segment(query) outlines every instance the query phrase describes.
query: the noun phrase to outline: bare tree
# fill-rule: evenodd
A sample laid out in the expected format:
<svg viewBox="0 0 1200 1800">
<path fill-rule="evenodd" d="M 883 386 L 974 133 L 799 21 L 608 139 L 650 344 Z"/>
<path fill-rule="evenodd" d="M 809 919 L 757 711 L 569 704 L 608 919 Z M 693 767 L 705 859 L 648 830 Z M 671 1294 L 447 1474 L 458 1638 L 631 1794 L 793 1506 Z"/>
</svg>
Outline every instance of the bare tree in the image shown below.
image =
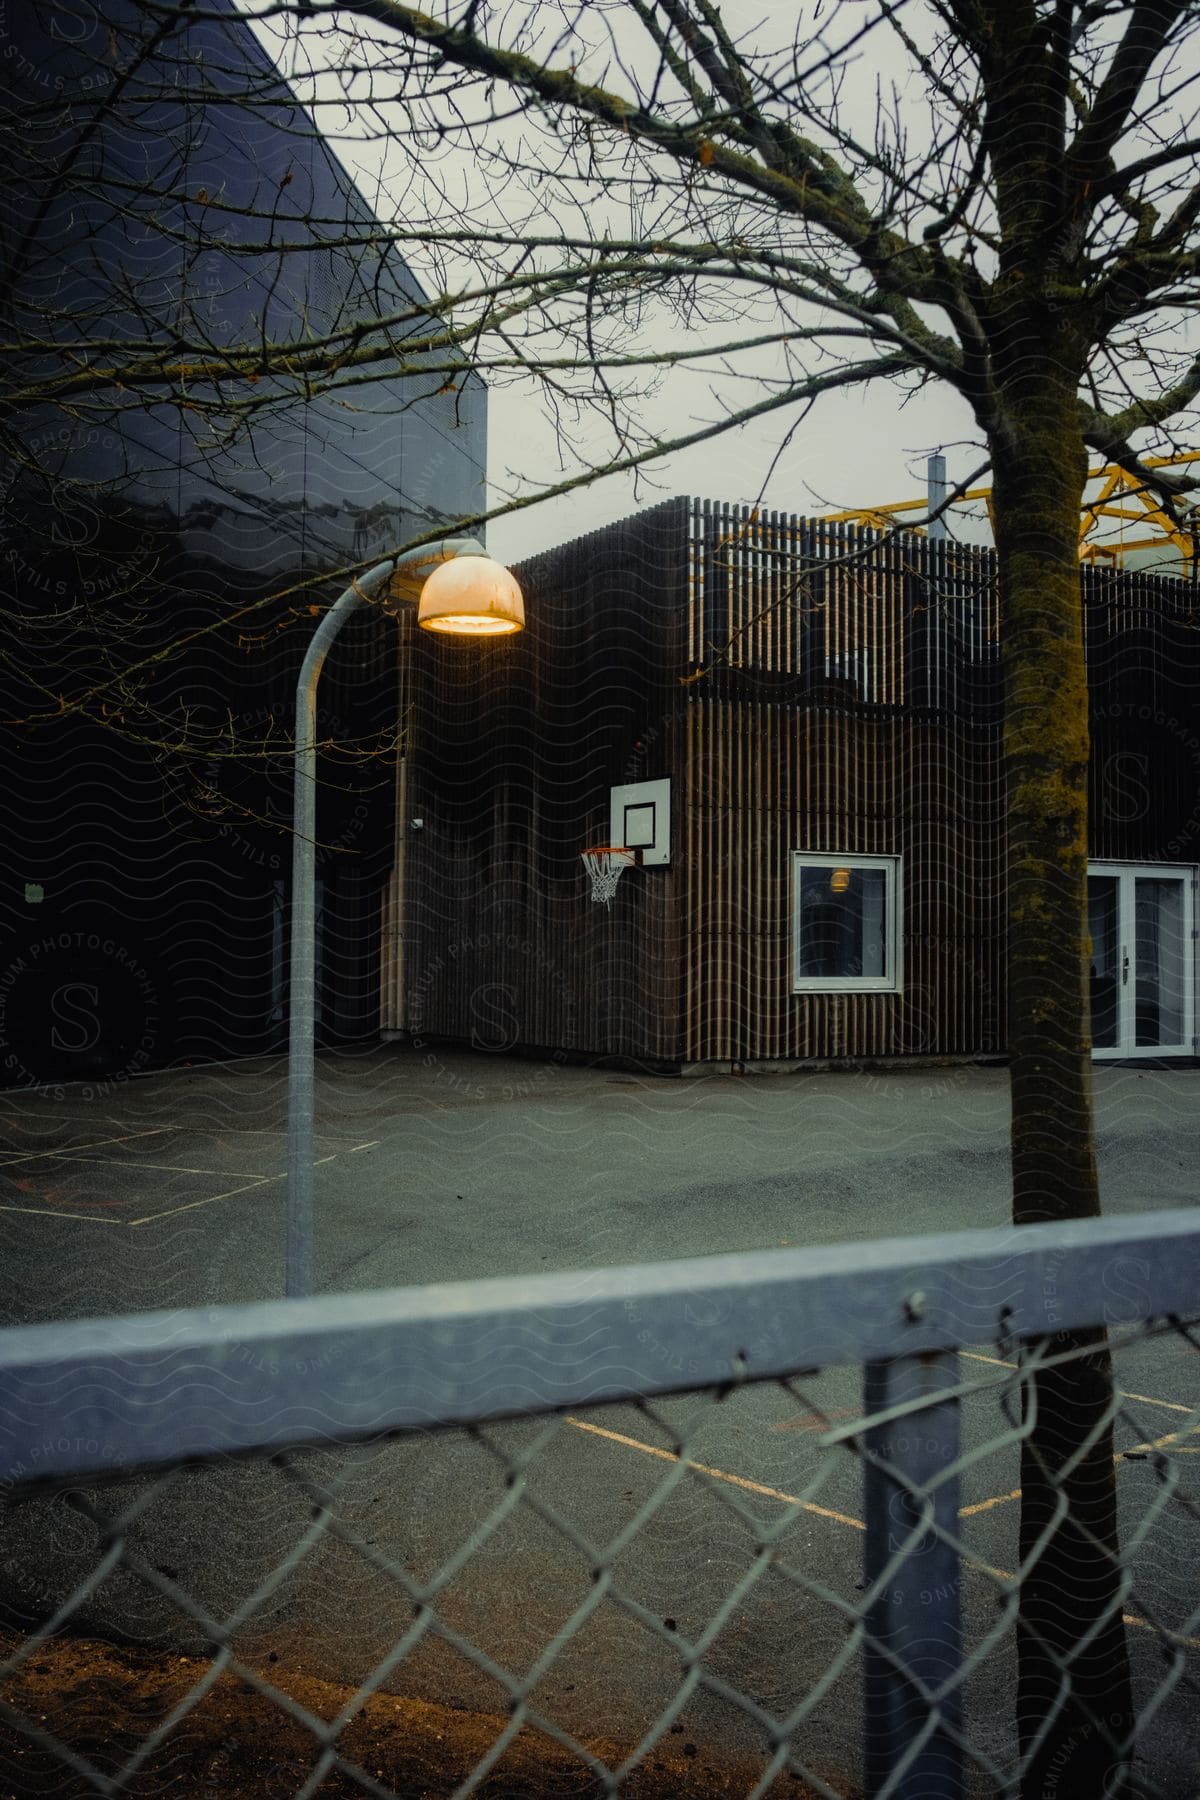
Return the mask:
<svg viewBox="0 0 1200 1800">
<path fill-rule="evenodd" d="M 745 408 L 731 404 L 706 423 L 714 430 L 751 409 L 801 413 L 818 393 L 884 379 L 947 383 L 966 401 L 992 471 L 1005 659 L 1013 1214 L 1017 1224 L 1097 1214 L 1086 966 L 1088 720 L 1078 565 L 1079 522 L 1089 450 L 1098 451 L 1174 504 L 1183 482 L 1144 463 L 1197 398 L 1200 367 L 1180 320 L 1196 302 L 1200 189 L 1195 8 L 1180 0 L 959 0 L 797 9 L 791 40 L 713 0 L 628 0 L 610 5 L 491 9 L 451 2 L 433 14 L 387 0 L 347 7 L 367 29 L 391 31 L 417 143 L 467 134 L 491 210 L 506 217 L 511 250 L 489 235 L 489 206 L 476 198 L 454 247 L 474 260 L 456 307 L 487 367 L 503 368 L 520 319 L 520 358 L 574 402 L 608 410 L 620 454 L 639 444 L 639 368 L 722 357 L 730 374 L 748 373 L 768 340 L 776 353 Z M 1018 1712 L 1027 1794 L 1101 1795 L 1124 1786 L 1132 1712 L 1117 1555 L 1111 1370 L 1102 1334 L 1056 1338 L 1049 1348 L 1069 1358 L 1031 1382 L 1023 1454 L 1023 1571 Z"/>
<path fill-rule="evenodd" d="M 138 293 L 136 331 L 113 331 L 100 304 L 34 332 L 27 312 L 4 320 L 11 366 L 28 372 L 0 392 L 0 429 L 40 407 L 86 424 L 128 404 L 181 409 L 216 441 L 251 434 L 270 408 L 318 397 L 349 406 L 381 376 L 412 378 L 452 393 L 471 377 L 537 382 L 561 425 L 562 479 L 517 490 L 505 511 L 776 414 L 782 444 L 821 395 L 887 380 L 911 391 L 937 381 L 961 397 L 992 479 L 1006 674 L 1013 1215 L 1018 1224 L 1098 1213 L 1085 970 L 1088 724 L 1078 564 L 1079 519 L 1089 450 L 1117 464 L 1174 514 L 1188 477 L 1145 462 L 1187 425 L 1200 385 L 1187 319 L 1198 293 L 1200 14 L 1185 0 L 839 0 L 759 15 L 711 0 L 440 1 L 429 11 L 388 0 L 268 0 L 256 9 L 310 115 L 383 170 L 375 220 L 295 206 L 283 176 L 239 194 L 168 171 L 150 208 L 155 233 L 192 255 L 207 239 L 262 265 L 287 253 L 369 257 L 380 271 L 363 306 L 280 335 L 266 303 L 223 333 L 192 304 L 160 317 Z M 1123 1790 L 1133 1725 L 1118 1567 L 1109 1357 L 1100 1334 L 1051 1340 L 1066 1359 L 1031 1380 L 1024 1452 L 1019 1717 L 1027 1795 L 1094 1796 Z M 143 37 L 167 42 L 183 14 L 162 0 L 140 0 Z M 130 220 L 148 211 L 130 178 L 107 179 L 107 198 Z M 668 407 L 678 373 L 706 396 L 683 425 Z M 384 277 L 394 251 L 422 272 L 425 296 Z M 119 79 L 94 102 L 93 114 L 122 105 Z M 258 104 L 292 104 L 260 80 Z M 82 157 L 96 129 L 77 130 Z"/>
</svg>

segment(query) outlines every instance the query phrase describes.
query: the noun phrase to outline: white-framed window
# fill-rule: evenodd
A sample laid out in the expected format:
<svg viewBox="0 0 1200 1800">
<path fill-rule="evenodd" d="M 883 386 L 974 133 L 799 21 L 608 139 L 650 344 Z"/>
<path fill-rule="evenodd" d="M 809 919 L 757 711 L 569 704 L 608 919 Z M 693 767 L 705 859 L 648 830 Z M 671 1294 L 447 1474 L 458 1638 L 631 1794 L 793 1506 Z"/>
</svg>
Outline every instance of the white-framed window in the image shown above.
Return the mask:
<svg viewBox="0 0 1200 1800">
<path fill-rule="evenodd" d="M 796 992 L 898 991 L 902 984 L 900 917 L 901 858 L 794 851 L 792 855 L 792 988 Z"/>
</svg>

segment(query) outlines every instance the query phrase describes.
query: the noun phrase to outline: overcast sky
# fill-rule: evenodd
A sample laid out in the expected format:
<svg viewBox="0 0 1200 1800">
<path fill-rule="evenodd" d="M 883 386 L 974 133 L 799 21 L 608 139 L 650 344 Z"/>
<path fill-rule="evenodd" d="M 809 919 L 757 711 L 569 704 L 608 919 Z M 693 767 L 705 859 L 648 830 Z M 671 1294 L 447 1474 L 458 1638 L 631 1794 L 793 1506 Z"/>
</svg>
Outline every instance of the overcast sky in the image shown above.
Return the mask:
<svg viewBox="0 0 1200 1800">
<path fill-rule="evenodd" d="M 683 494 L 807 515 L 923 498 L 928 454 L 943 450 L 951 483 L 971 477 L 977 486 L 985 456 L 966 406 L 948 385 L 932 382 L 907 395 L 898 387 L 880 381 L 820 398 L 802 422 L 786 410 L 689 450 L 667 456 L 631 475 L 611 477 L 493 521 L 488 534 L 491 552 L 509 563 L 609 523 L 668 496 Z M 613 440 L 594 423 L 570 420 L 560 446 L 543 398 L 531 380 L 519 386 L 490 381 L 488 466 L 492 507 L 548 486 L 613 453 Z M 388 134 L 401 141 L 412 125 L 408 104 L 387 99 L 379 106 L 345 112 L 345 132 L 329 134 L 380 218 L 415 225 L 422 215 L 423 159 L 386 143 Z M 931 142 L 927 83 L 886 25 L 856 42 L 839 95 L 843 118 L 861 120 L 855 132 L 870 142 L 881 101 L 903 118 L 909 157 Z M 662 438 L 682 435 L 765 392 L 754 375 L 778 373 L 780 362 L 757 364 L 743 355 L 740 375 L 720 377 L 715 364 L 684 366 L 668 375 L 661 394 L 638 411 Z M 797 24 L 843 34 L 860 32 L 866 14 L 859 5 L 781 4 L 781 0 L 726 0 L 721 10 L 731 32 L 747 31 L 758 49 L 773 39 L 785 46 Z M 486 179 L 472 159 L 472 142 L 495 139 L 473 127 L 423 157 L 452 203 L 441 216 L 508 228 L 505 198 L 489 212 Z M 585 6 L 575 14 L 592 38 L 593 55 L 579 54 L 580 71 L 603 85 L 629 93 L 628 68 L 644 61 L 645 39 L 631 9 Z M 431 291 L 477 286 L 464 251 L 457 270 L 422 268 L 422 240 L 405 251 Z M 538 33 L 562 24 L 560 6 L 515 0 L 496 25 L 506 39 L 522 7 Z M 348 55 L 347 40 L 331 33 L 318 39 L 326 70 Z M 904 9 L 906 30 L 934 31 L 933 9 L 909 3 Z M 987 526 L 956 513 L 953 534 L 979 541 Z M 641 345 L 680 347 L 680 335 L 647 330 Z M 367 92 L 377 96 L 370 51 L 362 59 Z M 540 230 L 554 228 L 554 202 L 535 216 Z M 469 87 L 464 105 L 492 106 Z M 527 119 L 514 129 L 529 132 L 524 150 L 538 139 Z M 588 230 L 602 230 L 602 214 L 587 217 Z M 944 330 L 942 316 L 931 311 L 928 322 Z M 334 116 L 322 110 L 322 125 L 329 132 Z"/>
<path fill-rule="evenodd" d="M 862 390 L 832 393 L 821 399 L 784 448 L 780 448 L 796 416 L 785 412 L 649 466 L 639 479 L 616 477 L 492 524 L 490 543 L 495 553 L 508 560 L 596 528 L 668 495 L 684 494 L 799 513 L 821 513 L 924 496 L 929 452 L 945 446 L 950 475 L 964 477 L 982 461 L 977 431 L 964 404 L 953 391 L 936 383 L 909 397 L 879 381 Z M 563 474 L 549 426 L 540 407 L 527 397 L 496 388 L 490 398 L 489 471 L 493 504 L 503 503 L 532 474 L 548 484 Z M 880 91 L 902 83 L 911 142 L 919 145 L 925 125 L 926 88 L 890 28 L 874 30 L 843 63 L 842 105 L 863 120 L 865 137 L 872 132 Z M 759 51 L 771 42 L 785 48 L 795 30 L 829 32 L 825 45 L 858 34 L 867 16 L 860 5 L 779 4 L 779 0 L 724 0 L 721 14 L 730 33 L 745 32 Z M 720 414 L 701 373 L 688 371 L 672 381 L 657 418 L 662 435 L 679 435 Z M 624 62 L 645 62 L 646 38 L 630 9 L 609 8 L 605 28 L 625 27 L 616 39 Z M 591 77 L 624 93 L 630 84 L 601 49 Z M 905 7 L 906 26 L 919 32 L 921 7 Z M 979 536 L 964 520 L 962 535 Z"/>
<path fill-rule="evenodd" d="M 948 387 L 930 387 L 904 405 L 898 391 L 882 383 L 853 394 L 833 393 L 820 400 L 771 470 L 784 431 L 777 416 L 652 464 L 635 487 L 633 476 L 613 477 L 491 524 L 488 545 L 497 558 L 508 562 L 597 528 L 669 495 L 684 494 L 731 502 L 756 503 L 784 512 L 819 513 L 923 497 L 925 492 L 927 455 L 944 445 L 950 477 L 963 478 L 976 466 L 979 453 L 955 442 L 971 436 L 972 423 L 964 405 Z M 500 389 L 489 400 L 489 466 L 492 505 L 502 504 L 519 485 L 512 477 L 512 464 L 548 483 L 561 475 L 552 434 L 536 396 Z M 675 403 L 674 421 L 680 430 L 710 414 Z"/>
<path fill-rule="evenodd" d="M 671 495 L 687 494 L 799 513 L 817 513 L 920 497 L 925 491 L 925 458 L 945 446 L 951 476 L 964 476 L 979 465 L 980 452 L 958 442 L 976 437 L 968 413 L 953 391 L 932 385 L 911 398 L 879 382 L 862 392 L 835 393 L 820 401 L 801 425 L 789 411 L 646 466 L 636 475 L 612 477 L 490 523 L 488 536 L 491 552 L 508 563 L 590 531 Z M 585 422 L 571 422 L 566 467 L 541 395 L 531 381 L 517 387 L 489 381 L 489 505 L 497 506 L 578 471 L 580 457 L 612 455 L 612 439 Z M 333 129 L 338 109 L 322 108 L 321 124 L 381 219 L 404 218 L 413 204 L 412 171 L 402 155 L 391 158 L 377 135 L 367 143 L 366 113 L 344 115 L 345 129 Z M 712 392 L 713 365 L 683 370 L 670 379 L 662 396 L 642 411 L 664 438 L 684 434 L 721 415 L 721 401 Z M 837 10 L 790 4 L 761 26 L 762 0 L 727 0 L 722 12 L 732 29 L 754 26 L 757 41 L 771 34 L 786 42 L 797 19 L 836 16 Z M 860 102 L 874 116 L 876 78 L 910 73 L 898 61 L 895 70 L 880 66 L 879 55 L 896 56 L 896 39 L 884 30 L 872 35 L 869 55 L 859 55 L 852 85 L 862 87 Z M 617 89 L 629 89 L 605 47 L 588 73 Z M 464 206 L 483 189 L 464 154 L 456 173 Z M 318 47 L 308 67 L 335 59 L 340 40 L 325 34 L 309 41 Z M 746 405 L 753 383 L 723 387 L 725 404 Z M 633 17 L 606 8 L 595 15 L 602 33 L 615 18 L 624 30 Z M 286 68 L 296 68 L 268 25 L 260 32 Z M 633 58 L 644 50 L 645 39 L 635 21 L 636 36 L 620 46 Z M 429 289 L 434 287 L 415 246 L 411 259 Z M 533 15 L 540 21 L 562 18 L 554 6 Z M 860 10 L 850 6 L 844 15 L 859 27 Z M 392 121 L 401 133 L 406 123 L 397 109 Z M 382 105 L 373 117 L 388 120 L 388 108 Z"/>
</svg>

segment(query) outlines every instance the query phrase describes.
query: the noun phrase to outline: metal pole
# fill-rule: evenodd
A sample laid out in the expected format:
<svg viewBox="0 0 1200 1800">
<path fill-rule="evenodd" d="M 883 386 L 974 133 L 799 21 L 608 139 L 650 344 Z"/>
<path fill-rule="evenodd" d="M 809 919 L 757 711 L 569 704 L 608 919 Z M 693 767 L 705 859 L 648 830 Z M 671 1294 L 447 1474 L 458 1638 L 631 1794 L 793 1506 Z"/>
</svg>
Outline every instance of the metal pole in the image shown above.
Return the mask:
<svg viewBox="0 0 1200 1800">
<path fill-rule="evenodd" d="M 962 1771 L 958 1739 L 962 1723 L 961 1571 L 957 1544 L 960 1481 L 953 1471 L 960 1452 L 956 1353 L 945 1351 L 864 1365 L 864 1413 L 885 1415 L 885 1423 L 868 1427 L 864 1445 L 865 1579 L 869 1589 L 864 1650 L 864 1789 L 869 1798 L 887 1793 L 894 1800 L 962 1800 Z M 925 1738 L 933 1708 L 929 1695 L 935 1693 L 939 1721 Z"/>
<path fill-rule="evenodd" d="M 348 587 L 321 620 L 307 651 L 298 680 L 294 758 L 293 860 L 290 969 L 285 1296 L 306 1297 L 314 1292 L 313 1258 L 314 1021 L 316 978 L 315 910 L 316 790 L 316 690 L 326 655 L 350 613 L 375 596 L 395 574 L 414 570 L 413 591 L 406 596 L 393 585 L 389 600 L 417 600 L 421 586 L 415 571 L 459 555 L 483 555 L 482 546 L 472 538 L 454 538 L 422 546 L 379 564 Z"/>
<path fill-rule="evenodd" d="M 313 1207 L 315 944 L 316 759 L 317 687 L 326 655 L 348 616 L 375 593 L 394 572 L 393 560 L 378 565 L 345 591 L 323 617 L 306 653 L 297 687 L 294 763 L 293 857 L 291 925 L 287 1123 L 287 1213 L 284 1293 L 289 1297 L 309 1296 L 313 1291 Z"/>
<path fill-rule="evenodd" d="M 927 506 L 929 518 L 928 535 L 931 540 L 944 540 L 947 534 L 945 516 L 940 510 L 944 505 L 947 493 L 946 458 L 940 453 L 934 453 L 927 458 Z"/>
</svg>

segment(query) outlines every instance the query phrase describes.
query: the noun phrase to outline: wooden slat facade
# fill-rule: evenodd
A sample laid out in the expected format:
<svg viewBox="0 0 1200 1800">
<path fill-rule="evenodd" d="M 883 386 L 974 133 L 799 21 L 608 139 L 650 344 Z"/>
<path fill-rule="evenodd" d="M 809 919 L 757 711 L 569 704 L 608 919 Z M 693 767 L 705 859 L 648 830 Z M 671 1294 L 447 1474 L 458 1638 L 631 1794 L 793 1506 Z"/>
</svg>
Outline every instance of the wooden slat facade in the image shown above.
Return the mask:
<svg viewBox="0 0 1200 1800">
<path fill-rule="evenodd" d="M 496 1050 L 526 1048 L 672 1064 L 678 1061 L 682 970 L 678 932 L 682 860 L 634 893 L 627 878 L 611 909 L 591 906 L 579 850 L 609 836 L 609 789 L 671 766 L 686 622 L 687 518 L 678 508 L 660 508 L 533 561 L 520 569 L 529 626 L 518 638 L 476 642 L 418 637 L 412 644 L 414 706 L 402 836 L 405 865 L 400 942 L 388 956 L 393 986 L 383 997 L 390 1028 Z"/>
<path fill-rule="evenodd" d="M 994 561 L 990 550 L 707 502 L 675 500 L 539 557 L 520 569 L 530 624 L 517 640 L 435 644 L 411 632 L 412 726 L 401 807 L 385 966 L 385 1025 L 489 1049 L 610 1057 L 649 1066 L 997 1055 L 1004 1051 L 1004 806 L 1000 739 L 1002 672 Z M 1096 857 L 1200 861 L 1200 657 L 1196 588 L 1176 580 L 1086 568 L 1081 573 L 1096 716 L 1093 774 Z M 793 993 L 791 852 L 902 857 L 903 988 L 897 993 Z M 610 909 L 591 905 L 578 851 L 607 837 L 610 787 L 668 775 L 672 780 L 672 864 L 626 874 Z"/>
</svg>

